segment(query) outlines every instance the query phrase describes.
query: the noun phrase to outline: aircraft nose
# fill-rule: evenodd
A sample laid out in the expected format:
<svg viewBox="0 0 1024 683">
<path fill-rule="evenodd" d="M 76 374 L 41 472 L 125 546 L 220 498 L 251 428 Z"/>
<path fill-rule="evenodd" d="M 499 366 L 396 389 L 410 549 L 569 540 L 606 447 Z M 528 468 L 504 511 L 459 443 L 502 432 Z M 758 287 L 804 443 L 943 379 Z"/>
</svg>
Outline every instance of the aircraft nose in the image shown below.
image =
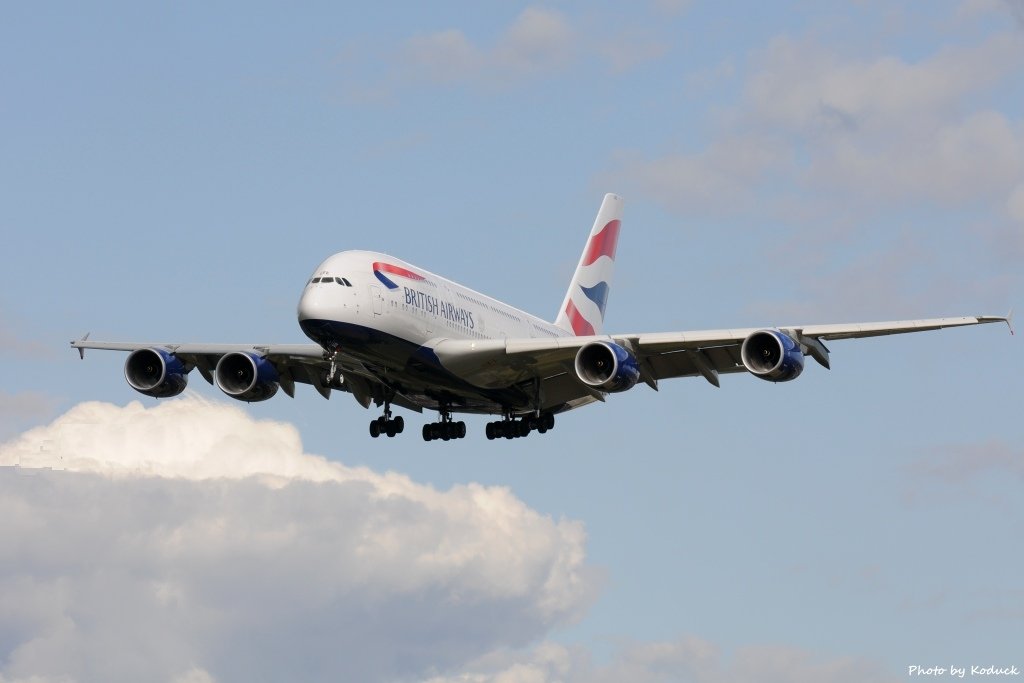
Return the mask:
<svg viewBox="0 0 1024 683">
<path fill-rule="evenodd" d="M 297 313 L 299 321 L 324 319 L 325 305 L 323 293 L 318 288 L 310 286 L 303 292 L 298 303 L 297 309 Z"/>
</svg>

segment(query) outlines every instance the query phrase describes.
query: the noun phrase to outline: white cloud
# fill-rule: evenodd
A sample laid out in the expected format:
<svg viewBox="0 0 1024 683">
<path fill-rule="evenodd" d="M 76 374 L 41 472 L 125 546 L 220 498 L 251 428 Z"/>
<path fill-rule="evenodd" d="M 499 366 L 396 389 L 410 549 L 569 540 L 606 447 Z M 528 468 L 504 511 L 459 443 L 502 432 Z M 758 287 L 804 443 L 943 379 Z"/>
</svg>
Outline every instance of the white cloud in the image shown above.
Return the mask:
<svg viewBox="0 0 1024 683">
<path fill-rule="evenodd" d="M 155 406 L 86 403 L 0 447 L 0 464 L 22 466 L 0 468 L 0 587 L 0 678 L 90 681 L 150 680 L 189 683 L 243 680 L 391 680 L 449 670 L 500 646 L 521 646 L 581 614 L 593 597 L 595 583 L 584 561 L 585 534 L 580 522 L 552 520 L 528 508 L 506 489 L 469 484 L 438 492 L 398 474 L 352 468 L 304 453 L 296 429 L 285 423 L 254 420 L 239 408 L 188 397 Z"/>
<path fill-rule="evenodd" d="M 665 56 L 669 51 L 669 44 L 658 37 L 638 31 L 624 31 L 618 35 L 606 41 L 601 41 L 596 48 L 608 62 L 613 74 L 621 74 L 627 72 L 641 64 L 655 61 Z"/>
<path fill-rule="evenodd" d="M 555 11 L 531 7 L 524 10 L 498 42 L 495 48 L 493 57 L 498 67 L 517 76 L 526 76 L 543 73 L 548 70 L 561 68 L 567 64 L 572 54 L 573 35 L 565 16 Z"/>
<path fill-rule="evenodd" d="M 1024 479 L 1024 449 L 996 440 L 981 443 L 952 446 L 917 462 L 912 469 L 914 475 L 925 475 L 937 478 L 948 483 L 959 484 L 986 474 L 991 474 L 1001 479 L 1011 478 Z"/>
<path fill-rule="evenodd" d="M 734 681 L 756 681 L 760 683 L 888 683 L 902 679 L 885 673 L 880 665 L 867 660 L 850 657 L 824 657 L 800 649 L 781 646 L 742 647 L 729 656 L 723 654 L 720 648 L 703 639 L 691 636 L 667 641 L 626 644 L 605 664 L 595 664 L 585 649 L 546 642 L 529 651 L 492 653 L 475 662 L 459 675 L 430 679 L 427 683 L 618 683 L 622 681 L 633 683 L 728 683 Z"/>
<path fill-rule="evenodd" d="M 705 149 L 697 152 L 673 154 L 649 160 L 634 154 L 621 154 L 619 160 L 620 169 L 607 181 L 610 186 L 623 187 L 626 194 L 632 191 L 649 196 L 668 206 L 689 214 L 702 211 L 733 211 L 743 209 L 750 199 L 750 188 L 765 181 L 767 173 L 772 169 L 786 168 L 792 161 L 791 154 L 775 140 L 762 136 L 737 134 L 714 141 Z"/>
<path fill-rule="evenodd" d="M 687 11 L 693 3 L 693 0 L 654 0 L 654 6 L 657 11 L 667 14 L 674 15 L 681 14 Z"/>
<path fill-rule="evenodd" d="M 406 77 L 416 81 L 444 84 L 470 82 L 492 86 L 501 86 L 527 78 L 547 75 L 561 70 L 571 61 L 574 49 L 574 36 L 566 18 L 558 11 L 527 7 L 491 46 L 476 45 L 460 30 L 452 28 L 411 38 L 404 47 L 399 59 Z"/>
<path fill-rule="evenodd" d="M 0 439 L 8 437 L 32 423 L 52 416 L 58 403 L 56 398 L 37 391 L 30 391 L 11 393 L 0 389 Z"/>
<path fill-rule="evenodd" d="M 1024 182 L 1014 188 L 1007 201 L 1007 209 L 1012 219 L 1017 222 L 1024 224 Z"/>
<path fill-rule="evenodd" d="M 782 36 L 751 56 L 751 67 L 735 108 L 723 110 L 716 130 L 703 150 L 645 158 L 621 152 L 616 173 L 623 183 L 676 209 L 732 212 L 758 198 L 762 212 L 773 212 L 786 204 L 776 196 L 798 196 L 811 203 L 827 191 L 833 206 L 843 203 L 855 209 L 889 203 L 930 202 L 945 206 L 981 201 L 1004 202 L 1024 175 L 1024 123 L 983 102 L 977 95 L 989 93 L 1014 74 L 1024 54 L 1024 45 L 1016 34 L 999 31 L 970 46 L 944 49 L 915 62 L 890 55 L 861 59 L 844 57 L 834 46 Z M 1011 213 L 1018 203 L 1010 199 Z"/>
<path fill-rule="evenodd" d="M 417 36 L 409 40 L 405 49 L 405 59 L 410 70 L 419 79 L 441 83 L 449 83 L 464 80 L 479 73 L 483 66 L 481 53 L 462 32 L 456 29 L 450 29 L 422 36 Z"/>
<path fill-rule="evenodd" d="M 901 128 L 869 138 L 858 136 L 836 140 L 827 153 L 816 159 L 809 172 L 814 182 L 837 188 L 845 187 L 861 195 L 895 201 L 914 201 L 927 200 L 943 205 L 958 205 L 977 200 L 997 200 L 1007 195 L 1014 181 L 1024 175 L 1024 130 L 1007 120 L 1003 114 L 993 111 L 978 111 L 963 119 L 913 131 Z"/>
<path fill-rule="evenodd" d="M 204 670 L 196 668 L 192 668 L 174 679 L 172 683 L 214 683 L 214 679 L 209 673 Z"/>
<path fill-rule="evenodd" d="M 1017 37 L 1006 33 L 996 33 L 976 45 L 939 51 L 928 58 L 912 63 L 891 55 L 863 60 L 842 58 L 834 49 L 812 41 L 797 41 L 785 36 L 774 38 L 763 53 L 753 55 L 757 67 L 746 84 L 745 103 L 759 118 L 787 128 L 804 131 L 839 128 L 874 129 L 943 117 L 966 96 L 989 88 L 1014 69 L 1021 56 L 1022 48 Z"/>
<path fill-rule="evenodd" d="M 0 356 L 6 355 L 14 358 L 27 359 L 39 359 L 53 357 L 53 348 L 25 336 L 22 329 L 23 325 L 17 325 L 11 320 L 11 316 L 0 309 Z"/>
</svg>

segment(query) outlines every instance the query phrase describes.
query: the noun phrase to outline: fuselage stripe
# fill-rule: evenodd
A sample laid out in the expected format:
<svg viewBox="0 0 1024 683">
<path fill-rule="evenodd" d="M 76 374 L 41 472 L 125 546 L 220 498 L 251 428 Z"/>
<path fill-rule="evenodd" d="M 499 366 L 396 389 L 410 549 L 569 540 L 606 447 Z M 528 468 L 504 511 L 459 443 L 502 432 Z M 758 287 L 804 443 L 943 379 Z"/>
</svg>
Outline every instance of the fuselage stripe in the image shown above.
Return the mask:
<svg viewBox="0 0 1024 683">
<path fill-rule="evenodd" d="M 374 274 L 380 282 L 390 289 L 397 289 L 398 285 L 382 273 L 386 272 L 418 281 L 424 281 L 424 277 L 407 269 L 387 263 L 379 262 L 373 262 L 372 267 Z"/>
</svg>

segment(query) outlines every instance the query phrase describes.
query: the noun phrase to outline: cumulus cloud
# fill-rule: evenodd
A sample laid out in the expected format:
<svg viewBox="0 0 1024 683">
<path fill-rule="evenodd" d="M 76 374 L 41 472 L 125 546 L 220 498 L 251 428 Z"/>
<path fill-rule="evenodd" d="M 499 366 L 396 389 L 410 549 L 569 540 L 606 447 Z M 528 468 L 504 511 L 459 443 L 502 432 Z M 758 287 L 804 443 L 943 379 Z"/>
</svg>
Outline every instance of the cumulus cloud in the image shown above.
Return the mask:
<svg viewBox="0 0 1024 683">
<path fill-rule="evenodd" d="M 245 680 L 413 680 L 452 670 L 498 647 L 521 647 L 580 615 L 594 596 L 595 582 L 584 558 L 585 532 L 579 522 L 551 519 L 528 508 L 506 489 L 469 484 L 439 491 L 396 474 L 349 467 L 303 452 L 298 432 L 289 424 L 254 420 L 241 409 L 193 397 L 147 406 L 86 403 L 0 447 L 0 575 L 0 680 L 207 682 Z"/>
</svg>

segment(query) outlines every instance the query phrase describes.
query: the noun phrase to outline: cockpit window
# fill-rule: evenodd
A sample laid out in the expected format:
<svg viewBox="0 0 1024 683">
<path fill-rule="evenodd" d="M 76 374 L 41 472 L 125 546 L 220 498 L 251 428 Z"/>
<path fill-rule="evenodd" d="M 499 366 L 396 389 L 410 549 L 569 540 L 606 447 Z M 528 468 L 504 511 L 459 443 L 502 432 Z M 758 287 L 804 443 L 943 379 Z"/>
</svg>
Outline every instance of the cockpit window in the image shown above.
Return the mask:
<svg viewBox="0 0 1024 683">
<path fill-rule="evenodd" d="M 310 284 L 319 283 L 330 283 L 335 282 L 340 286 L 353 287 L 352 283 L 346 278 L 330 276 L 324 276 L 320 277 L 315 277 L 310 280 Z"/>
</svg>

